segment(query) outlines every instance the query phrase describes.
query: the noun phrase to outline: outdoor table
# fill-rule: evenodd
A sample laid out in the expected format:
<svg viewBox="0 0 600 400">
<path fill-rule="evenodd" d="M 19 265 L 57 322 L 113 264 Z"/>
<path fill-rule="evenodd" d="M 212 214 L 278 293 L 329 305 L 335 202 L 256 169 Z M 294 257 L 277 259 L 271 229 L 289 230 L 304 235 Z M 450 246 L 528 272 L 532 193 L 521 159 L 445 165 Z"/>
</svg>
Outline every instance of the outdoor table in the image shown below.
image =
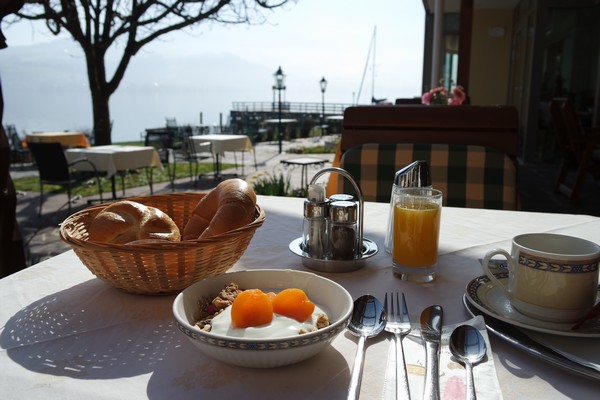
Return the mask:
<svg viewBox="0 0 600 400">
<path fill-rule="evenodd" d="M 27 134 L 24 145 L 26 146 L 26 142 L 41 143 L 60 143 L 66 147 L 82 147 L 86 148 L 91 146 L 86 136 L 83 132 L 71 132 L 67 131 L 65 132 L 39 132 Z"/>
<path fill-rule="evenodd" d="M 71 162 L 79 158 L 85 157 L 95 165 L 97 171 L 105 172 L 107 177 L 111 179 L 113 200 L 117 198 L 116 194 L 115 175 L 119 172 L 143 168 L 147 169 L 153 167 L 163 170 L 163 166 L 160 160 L 158 153 L 154 147 L 148 146 L 132 146 L 107 145 L 103 146 L 96 146 L 88 148 L 68 149 L 65 152 L 68 161 Z M 149 181 L 150 189 L 152 192 L 152 183 L 151 174 L 149 174 Z"/>
<path fill-rule="evenodd" d="M 281 159 L 281 163 L 287 166 L 301 166 L 301 184 L 300 186 L 302 190 L 306 190 L 308 183 L 308 172 L 307 170 L 308 166 L 313 165 L 323 166 L 327 160 L 321 158 L 309 157 L 302 157 L 298 158 L 282 160 Z"/>
<path fill-rule="evenodd" d="M 200 352 L 176 326 L 171 309 L 174 296 L 144 296 L 125 293 L 94 277 L 71 250 L 0 280 L 0 398 L 5 399 L 196 399 L 206 398 L 225 399 L 345 399 L 358 339 L 347 331 L 342 332 L 322 353 L 301 363 L 273 369 L 254 369 L 232 366 L 214 360 Z M 412 321 L 417 327 L 419 314 L 427 306 L 438 304 L 444 307 L 444 326 L 471 319 L 461 303 L 467 282 L 484 274 L 479 261 L 487 250 L 498 247 L 508 249 L 513 236 L 526 232 L 548 232 L 566 234 L 600 242 L 600 218 L 590 216 L 458 208 L 443 208 L 439 252 L 439 275 L 432 283 L 418 284 L 400 281 L 391 272 L 391 256 L 383 250 L 390 204 L 365 202 L 364 235 L 377 243 L 380 251 L 359 270 L 342 273 L 317 273 L 335 281 L 347 289 L 353 298 L 369 293 L 382 299 L 385 293 L 397 291 L 405 293 Z M 597 397 L 599 382 L 565 370 L 537 358 L 490 333 L 493 361 L 503 398 L 590 399 Z M 288 249 L 289 243 L 302 235 L 302 198 L 258 196 L 258 202 L 266 212 L 265 224 L 258 229 L 247 250 L 232 270 L 283 269 L 306 270 L 299 257 Z M 361 399 L 381 399 L 391 337 L 383 334 L 367 341 Z M 413 399 L 421 398 L 419 390 L 413 390 Z"/>
<path fill-rule="evenodd" d="M 227 151 L 235 152 L 240 151 L 242 152 L 242 172 L 244 167 L 244 153 L 247 151 L 254 151 L 252 143 L 247 135 L 217 134 L 209 134 L 205 135 L 197 135 L 189 137 L 198 144 L 205 142 L 210 142 L 212 147 L 212 152 L 215 157 L 216 170 L 215 173 L 215 179 L 220 179 L 221 168 L 220 159 L 225 153 Z M 255 165 L 256 167 L 256 155 L 254 155 Z"/>
</svg>

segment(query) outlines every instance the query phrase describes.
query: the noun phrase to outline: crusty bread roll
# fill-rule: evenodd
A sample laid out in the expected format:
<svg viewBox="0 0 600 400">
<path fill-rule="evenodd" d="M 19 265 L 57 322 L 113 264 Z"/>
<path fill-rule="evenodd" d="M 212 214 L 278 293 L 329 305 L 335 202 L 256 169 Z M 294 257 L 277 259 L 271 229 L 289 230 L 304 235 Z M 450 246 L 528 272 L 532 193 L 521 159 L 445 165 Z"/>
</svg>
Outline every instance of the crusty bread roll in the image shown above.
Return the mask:
<svg viewBox="0 0 600 400">
<path fill-rule="evenodd" d="M 132 201 L 125 200 L 116 202 L 108 206 L 95 217 L 88 228 L 89 237 L 88 240 L 93 241 L 117 244 L 124 244 L 143 239 L 161 239 L 175 242 L 181 239 L 179 228 L 167 214 L 157 208 L 148 206 Z"/>
<path fill-rule="evenodd" d="M 256 195 L 251 186 L 245 181 L 241 179 L 229 179 L 222 182 L 199 201 L 190 218 L 184 228 L 182 236 L 183 240 L 192 240 L 200 238 L 206 238 L 221 234 L 246 225 L 252 221 L 255 215 Z"/>
</svg>

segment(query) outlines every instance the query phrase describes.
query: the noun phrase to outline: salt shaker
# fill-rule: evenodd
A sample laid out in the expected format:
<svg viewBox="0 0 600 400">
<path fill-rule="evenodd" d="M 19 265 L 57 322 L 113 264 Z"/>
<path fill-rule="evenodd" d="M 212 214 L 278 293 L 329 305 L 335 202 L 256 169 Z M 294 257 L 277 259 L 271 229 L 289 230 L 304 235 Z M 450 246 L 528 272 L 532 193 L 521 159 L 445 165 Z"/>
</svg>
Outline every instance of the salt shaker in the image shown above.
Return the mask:
<svg viewBox="0 0 600 400">
<path fill-rule="evenodd" d="M 392 253 L 393 233 L 393 228 L 395 197 L 395 189 L 399 187 L 403 188 L 408 187 L 431 187 L 431 179 L 429 166 L 427 162 L 423 160 L 418 160 L 399 170 L 395 173 L 394 182 L 392 186 L 390 201 L 390 207 L 388 221 L 388 226 L 385 241 L 385 248 L 388 253 Z"/>
<path fill-rule="evenodd" d="M 354 259 L 358 251 L 358 237 L 359 239 L 357 220 L 357 204 L 353 201 L 333 201 L 329 205 L 331 222 L 330 235 L 330 251 L 332 259 L 336 259 L 349 260 Z"/>
<path fill-rule="evenodd" d="M 313 184 L 308 186 L 308 197 L 304 204 L 303 238 L 302 243 L 303 251 L 307 253 L 311 258 L 324 259 L 329 255 L 329 239 L 328 235 L 330 219 L 329 218 L 329 203 L 325 196 L 325 189 L 323 185 L 317 184 Z"/>
</svg>

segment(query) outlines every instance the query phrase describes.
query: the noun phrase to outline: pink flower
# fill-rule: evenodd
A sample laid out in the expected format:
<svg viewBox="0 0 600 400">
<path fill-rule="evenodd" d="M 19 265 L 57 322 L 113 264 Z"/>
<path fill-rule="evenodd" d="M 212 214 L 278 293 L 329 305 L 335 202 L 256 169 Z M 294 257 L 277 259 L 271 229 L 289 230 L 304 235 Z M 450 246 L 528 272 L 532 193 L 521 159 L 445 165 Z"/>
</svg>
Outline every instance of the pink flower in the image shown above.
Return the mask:
<svg viewBox="0 0 600 400">
<path fill-rule="evenodd" d="M 422 104 L 429 105 L 431 101 L 432 97 L 432 93 L 431 92 L 427 92 L 423 94 L 421 99 L 422 103 Z"/>
<path fill-rule="evenodd" d="M 428 105 L 432 104 L 443 105 L 452 105 L 450 106 L 460 105 L 465 101 L 466 95 L 463 88 L 460 86 L 456 86 L 452 91 L 452 96 L 450 93 L 444 86 L 439 86 L 423 94 L 421 100 L 422 104 Z"/>
<path fill-rule="evenodd" d="M 453 96 L 449 104 L 450 105 L 461 105 L 464 101 L 466 97 L 466 95 L 462 86 L 456 86 L 453 90 Z"/>
<path fill-rule="evenodd" d="M 440 86 L 431 90 L 431 91 L 434 95 L 437 94 L 441 95 L 445 95 L 447 94 L 447 90 L 444 87 Z"/>
<path fill-rule="evenodd" d="M 446 105 L 447 105 L 448 101 L 448 92 L 445 87 L 439 86 L 429 91 L 430 96 L 431 96 L 429 100 L 429 104 Z"/>
<path fill-rule="evenodd" d="M 456 97 L 451 98 L 453 99 L 449 99 L 449 101 L 448 105 L 453 106 L 461 105 L 462 104 L 462 100 L 461 100 Z"/>
</svg>

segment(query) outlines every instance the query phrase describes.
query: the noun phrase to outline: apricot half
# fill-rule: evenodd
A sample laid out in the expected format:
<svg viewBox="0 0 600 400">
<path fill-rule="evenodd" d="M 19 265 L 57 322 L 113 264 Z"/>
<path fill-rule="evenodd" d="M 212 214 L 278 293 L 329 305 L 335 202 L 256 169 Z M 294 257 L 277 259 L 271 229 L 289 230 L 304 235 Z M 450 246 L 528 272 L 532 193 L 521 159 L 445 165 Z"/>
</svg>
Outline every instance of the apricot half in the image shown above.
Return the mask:
<svg viewBox="0 0 600 400">
<path fill-rule="evenodd" d="M 273 305 L 270 296 L 258 289 L 250 289 L 242 292 L 236 297 L 231 307 L 231 315 L 232 325 L 236 328 L 245 328 L 263 325 L 271 322 L 273 317 Z"/>
<path fill-rule="evenodd" d="M 306 321 L 313 313 L 315 306 L 308 298 L 303 290 L 295 288 L 290 288 L 283 290 L 276 295 L 273 300 L 273 311 L 278 314 L 294 319 L 300 322 Z"/>
</svg>

